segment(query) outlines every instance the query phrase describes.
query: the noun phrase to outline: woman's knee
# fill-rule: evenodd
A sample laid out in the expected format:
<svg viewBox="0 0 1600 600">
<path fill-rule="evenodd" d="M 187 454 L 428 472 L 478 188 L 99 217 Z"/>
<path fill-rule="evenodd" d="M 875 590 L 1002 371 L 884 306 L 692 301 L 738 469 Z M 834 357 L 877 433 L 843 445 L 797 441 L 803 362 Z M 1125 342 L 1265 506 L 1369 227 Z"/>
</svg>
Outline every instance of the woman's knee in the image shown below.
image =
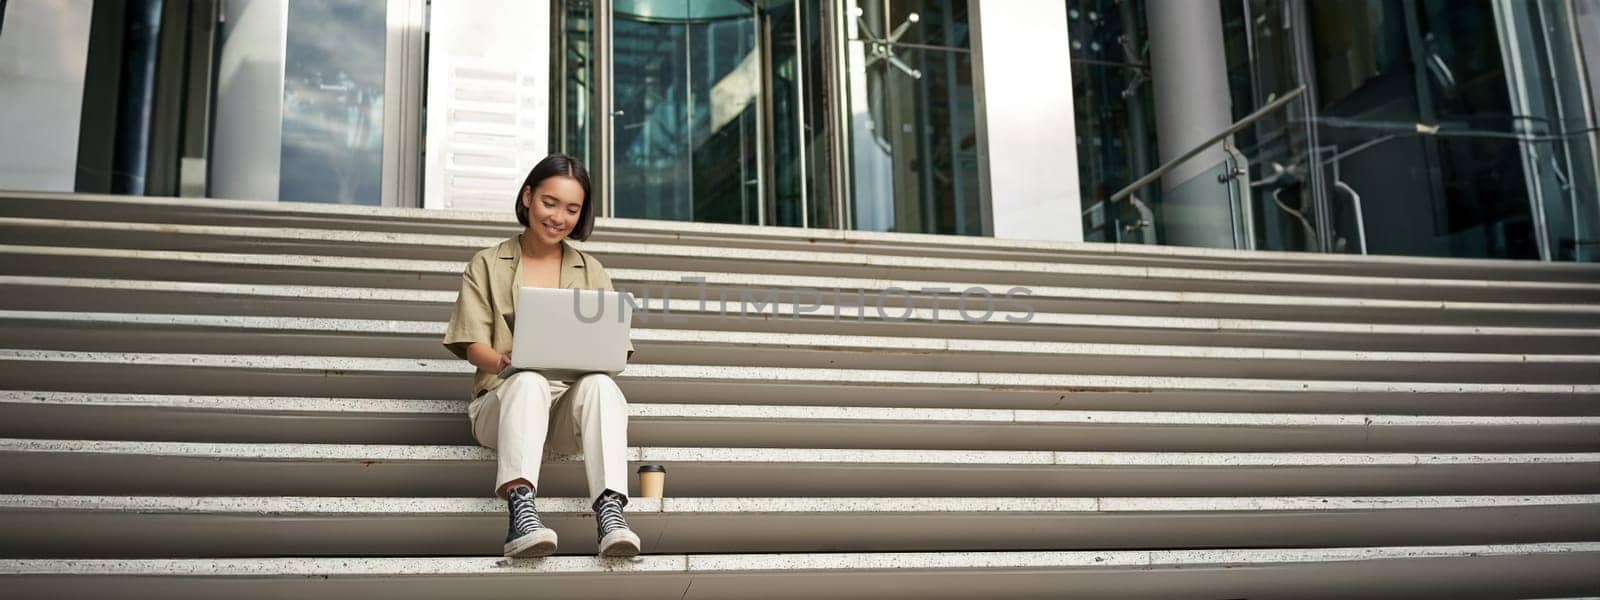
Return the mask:
<svg viewBox="0 0 1600 600">
<path fill-rule="evenodd" d="M 586 388 L 592 388 L 600 392 L 603 397 L 613 398 L 617 401 L 626 401 L 620 388 L 610 375 L 603 373 L 591 373 L 579 377 L 574 386 Z"/>
<path fill-rule="evenodd" d="M 548 399 L 550 392 L 550 382 L 540 373 L 528 371 L 511 374 L 497 389 L 503 401 L 520 401 L 526 399 Z"/>
</svg>

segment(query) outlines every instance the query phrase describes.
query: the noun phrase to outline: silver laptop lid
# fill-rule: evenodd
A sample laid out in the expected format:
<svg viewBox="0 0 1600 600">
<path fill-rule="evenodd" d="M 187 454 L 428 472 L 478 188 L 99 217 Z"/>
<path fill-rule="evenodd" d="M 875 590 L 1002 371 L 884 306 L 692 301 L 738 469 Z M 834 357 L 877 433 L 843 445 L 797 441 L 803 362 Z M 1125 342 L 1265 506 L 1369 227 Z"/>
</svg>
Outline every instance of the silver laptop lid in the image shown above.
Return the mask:
<svg viewBox="0 0 1600 600">
<path fill-rule="evenodd" d="M 569 378 L 586 373 L 620 374 L 626 366 L 632 307 L 631 298 L 626 292 L 532 287 L 519 287 L 515 322 L 508 324 L 513 332 L 512 369 L 537 370 L 553 378 Z"/>
</svg>

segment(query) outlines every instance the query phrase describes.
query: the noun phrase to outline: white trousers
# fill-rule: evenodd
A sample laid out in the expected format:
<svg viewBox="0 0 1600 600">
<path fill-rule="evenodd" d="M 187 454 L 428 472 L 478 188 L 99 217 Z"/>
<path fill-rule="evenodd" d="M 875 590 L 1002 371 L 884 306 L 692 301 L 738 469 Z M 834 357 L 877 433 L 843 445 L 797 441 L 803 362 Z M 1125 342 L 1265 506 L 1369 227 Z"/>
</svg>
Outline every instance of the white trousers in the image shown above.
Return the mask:
<svg viewBox="0 0 1600 600">
<path fill-rule="evenodd" d="M 628 408 L 622 392 L 612 378 L 604 374 L 584 375 L 571 384 L 549 380 L 540 373 L 525 371 L 511 376 L 499 386 L 470 402 L 468 413 L 474 435 L 479 444 L 498 451 L 498 467 L 495 486 L 496 494 L 507 483 L 523 478 L 537 487 L 547 441 L 551 454 L 575 454 L 581 451 L 584 460 L 591 503 L 607 489 L 628 496 L 627 455 Z"/>
</svg>

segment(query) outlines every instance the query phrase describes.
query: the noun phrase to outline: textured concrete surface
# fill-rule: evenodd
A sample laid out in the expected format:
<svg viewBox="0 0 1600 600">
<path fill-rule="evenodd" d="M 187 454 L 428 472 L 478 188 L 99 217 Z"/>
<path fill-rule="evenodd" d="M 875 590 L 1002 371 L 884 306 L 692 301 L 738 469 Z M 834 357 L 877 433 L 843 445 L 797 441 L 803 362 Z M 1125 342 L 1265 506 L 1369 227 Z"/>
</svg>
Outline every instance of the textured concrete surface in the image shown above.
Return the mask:
<svg viewBox="0 0 1600 600">
<path fill-rule="evenodd" d="M 438 304 L 452 304 L 457 296 L 457 291 L 445 291 L 357 287 L 222 283 L 128 279 L 104 279 L 38 276 L 0 275 L 0 285 L 59 287 L 92 290 L 163 292 L 182 294 L 313 299 Z"/>
<path fill-rule="evenodd" d="M 582 245 L 584 249 L 603 256 L 638 255 L 658 258 L 713 259 L 747 262 L 776 262 L 811 265 L 819 268 L 860 266 L 911 269 L 1087 276 L 1125 278 L 1266 283 L 1290 283 L 1302 285 L 1347 286 L 1364 288 L 1407 287 L 1465 288 L 1497 290 L 1560 290 L 1600 292 L 1600 283 L 1536 281 L 1514 281 L 1384 277 L 1152 267 L 949 258 L 777 250 L 707 246 L 689 247 L 672 244 L 645 244 L 590 241 Z M 48 227 L 111 231 L 141 231 L 171 235 L 231 236 L 304 241 L 348 242 L 361 241 L 369 243 L 380 238 L 381 234 L 320 229 L 252 228 L 187 225 L 77 221 L 0 217 L 0 226 Z M 422 234 L 391 235 L 388 243 L 460 246 L 466 251 L 498 243 L 497 238 L 433 236 Z M 315 264 L 348 268 L 369 264 L 358 259 L 332 260 L 328 257 L 309 258 Z M 407 261 L 391 258 L 422 270 L 436 266 L 432 261 Z M 263 260 L 261 255 L 236 255 L 246 260 Z M 141 251 L 123 250 L 131 255 Z"/>
<path fill-rule="evenodd" d="M 178 560 L 0 560 L 0 574 L 16 575 L 61 573 L 102 574 L 268 576 L 277 575 L 342 575 L 468 574 L 512 570 L 545 573 L 593 571 L 767 571 L 776 570 L 831 571 L 939 569 L 1089 568 L 1221 565 L 1241 566 L 1299 562 L 1365 561 L 1404 558 L 1428 558 L 1514 556 L 1543 553 L 1600 553 L 1600 543 L 1550 543 L 1468 546 L 1225 550 L 1086 552 L 990 552 L 757 555 L 645 556 L 629 559 L 605 559 L 566 557 L 522 561 L 493 558 L 411 559 L 406 558 Z"/>
<path fill-rule="evenodd" d="M 1600 515 L 1594 496 L 1504 497 L 1420 497 L 1102 498 L 668 498 L 663 501 L 637 498 L 628 507 L 629 522 L 645 541 L 646 554 L 710 553 L 1106 550 L 1195 547 L 1334 547 L 1572 540 L 1600 531 Z M 267 556 L 481 556 L 496 553 L 506 519 L 504 503 L 486 498 L 238 497 L 0 496 L 0 558 L 213 558 Z M 540 498 L 538 505 L 545 523 L 560 534 L 562 555 L 593 553 L 593 517 L 584 498 Z"/>
<path fill-rule="evenodd" d="M 1159 316 L 1118 315 L 1048 312 L 1035 312 L 1025 326 L 1089 327 L 1214 332 L 1426 336 L 1600 337 L 1600 328 L 1580 327 L 1412 324 Z M 381 289 L 357 289 L 322 286 L 282 286 L 262 284 L 205 284 L 156 282 L 103 284 L 77 279 L 0 276 L 0 285 L 10 281 L 30 285 L 60 284 L 91 289 L 103 289 L 216 293 L 245 297 L 310 298 L 333 300 L 364 300 L 429 304 L 448 304 L 454 301 L 455 292 Z M 664 306 L 673 316 L 740 319 L 738 299 L 730 298 L 726 318 L 714 298 L 702 308 L 698 299 L 676 298 L 664 303 L 659 299 L 649 301 L 650 308 L 660 314 Z M 828 302 L 800 317 L 801 322 L 833 321 L 835 312 L 840 315 L 838 327 L 845 330 L 859 318 L 870 323 L 883 321 L 873 305 L 864 309 L 845 303 L 838 306 Z M 887 315 L 906 322 L 945 325 L 967 323 L 957 310 L 887 306 Z M 1008 325 L 999 311 L 988 324 L 996 326 Z M 793 318 L 792 309 L 768 308 L 766 312 L 782 309 L 784 318 Z M 251 264 L 241 263 L 236 267 L 249 268 Z M 749 318 L 757 318 L 753 311 Z"/>
<path fill-rule="evenodd" d="M 1600 448 L 1600 416 L 1467 416 L 1079 410 L 1048 410 L 651 403 L 634 400 L 629 406 L 631 440 L 649 446 L 813 447 L 994 450 L 1412 452 L 1579 451 Z M 217 396 L 173 394 L 135 394 L 0 390 L 0 408 L 11 417 L 0 424 L 0 437 L 126 439 L 129 431 L 141 432 L 140 439 L 184 441 L 334 442 L 341 443 L 471 443 L 464 416 L 467 401 L 388 398 Z"/>
<path fill-rule="evenodd" d="M 1107 467 L 1352 467 L 1367 466 L 1596 464 L 1595 477 L 1600 482 L 1600 453 L 1300 453 L 1278 452 L 1235 453 L 1213 452 L 1081 452 L 783 448 L 722 448 L 630 447 L 628 460 L 648 462 L 785 464 L 829 463 L 926 466 L 947 465 L 992 465 L 1025 466 L 1069 465 Z M 363 444 L 235 444 L 221 443 L 10 439 L 0 439 L 0 451 L 21 455 L 47 453 L 93 455 L 200 457 L 307 461 L 490 461 L 493 457 L 492 450 L 473 446 Z M 560 463 L 582 460 L 575 456 L 559 456 L 549 459 Z"/>
<path fill-rule="evenodd" d="M 1110 497 L 1088 498 L 1014 497 L 946 498 L 942 497 L 822 498 L 765 497 L 759 498 L 632 498 L 627 513 L 727 513 L 731 514 L 806 513 L 815 514 L 900 513 L 1117 513 L 1294 512 L 1452 510 L 1479 508 L 1558 506 L 1589 506 L 1600 511 L 1600 495 L 1569 495 L 1473 496 L 1319 496 L 1297 497 Z M 218 496 L 188 497 L 158 496 L 0 495 L 0 511 L 183 513 L 297 516 L 366 515 L 505 514 L 505 502 L 489 498 Z M 589 498 L 540 498 L 537 503 L 541 514 L 576 513 L 590 515 Z"/>
<path fill-rule="evenodd" d="M 1349 427 L 1368 429 L 1387 427 L 1513 427 L 1600 426 L 1600 416 L 1469 416 L 1150 411 L 969 409 L 874 407 L 638 403 L 630 405 L 630 415 L 636 418 L 659 419 L 844 423 L 855 422 L 977 424 L 1034 423 L 1040 424 L 1151 425 L 1308 428 Z M 253 412 L 398 413 L 465 415 L 466 400 L 417 400 L 377 398 L 225 396 L 61 392 L 53 391 L 0 390 L 0 404 L 58 406 L 174 408 L 248 413 Z"/>
<path fill-rule="evenodd" d="M 617 378 L 632 379 L 726 382 L 746 381 L 812 383 L 838 385 L 896 385 L 981 387 L 985 389 L 1014 388 L 1053 388 L 1083 391 L 1095 389 L 1128 389 L 1146 391 L 1154 389 L 1283 392 L 1506 394 L 1600 394 L 1600 384 L 1540 384 L 1360 381 L 1312 381 L 1277 379 L 1096 375 L 805 368 L 633 364 Z M 472 373 L 473 367 L 459 360 L 267 355 L 152 354 L 0 349 L 0 364 L 53 362 L 64 363 L 186 367 L 272 371 L 322 371 L 334 375 L 345 373 L 394 373 L 452 375 Z"/>
<path fill-rule="evenodd" d="M 1337 265 L 1386 265 L 1413 266 L 1424 272 L 1450 267 L 1505 268 L 1554 272 L 1594 273 L 1596 266 L 1573 263 L 1371 255 L 1323 254 L 1300 252 L 1250 251 L 1136 244 L 1075 243 L 993 239 L 906 233 L 760 227 L 744 225 L 609 218 L 598 218 L 598 231 L 652 233 L 668 237 L 705 236 L 727 240 L 750 239 L 845 242 L 870 249 L 872 245 L 908 245 L 935 248 L 959 248 L 977 251 L 1023 251 L 1094 256 L 1197 257 L 1255 262 L 1268 261 L 1285 265 L 1331 263 Z M 495 212 L 445 211 L 299 203 L 264 202 L 229 200 L 226 206 L 241 215 L 299 216 L 404 222 L 410 224 L 495 226 L 514 233 L 516 227 L 509 215 Z M 221 207 L 215 199 L 203 199 L 24 192 L 0 192 L 0 197 L 12 201 L 44 202 L 61 204 L 148 207 L 177 211 L 190 210 L 217 212 Z"/>
<path fill-rule="evenodd" d="M 998 297 L 1014 282 L 1028 282 L 1041 309 L 1027 326 L 970 326 L 951 308 L 912 310 L 909 323 L 830 323 L 832 305 L 804 318 L 728 324 L 687 296 L 670 304 L 688 323 L 637 328 L 644 352 L 622 377 L 636 433 L 626 459 L 669 466 L 668 498 L 630 505 L 649 555 L 629 562 L 564 555 L 538 562 L 493 559 L 504 526 L 503 503 L 488 498 L 494 451 L 472 445 L 461 425 L 468 365 L 415 353 L 413 345 L 439 335 L 465 255 L 515 232 L 508 215 L 70 195 L 47 201 L 2 192 L 0 261 L 18 267 L 0 277 L 14 348 L 1 350 L 1 421 L 0 588 L 17 597 L 448 597 L 469 590 L 484 597 L 586 597 L 693 598 L 1252 597 L 1568 597 L 1600 594 L 1600 495 L 1600 293 L 1600 266 L 1012 242 L 952 237 L 609 220 L 590 244 L 622 286 L 674 286 L 687 274 L 719 287 L 965 288 L 972 279 Z M 550 457 L 540 504 L 570 554 L 594 551 L 580 458 Z"/>
<path fill-rule="evenodd" d="M 1031 301 L 1106 301 L 1196 306 L 1203 305 L 1304 308 L 1310 314 L 1331 309 L 1430 311 L 1442 314 L 1465 312 L 1497 312 L 1531 314 L 1600 314 L 1600 306 L 1568 303 L 1492 302 L 1448 300 L 1420 300 L 1183 291 L 1142 290 L 1031 285 Z M 418 302 L 452 303 L 454 291 L 322 286 L 307 286 L 91 279 L 67 277 L 0 275 L 0 285 L 77 287 L 99 289 L 190 291 L 198 293 Z M 784 275 L 615 268 L 608 270 L 614 281 L 622 285 L 681 286 L 683 277 L 704 277 L 708 286 L 744 286 L 762 288 L 840 290 L 880 293 L 892 287 L 910 290 L 945 288 L 956 290 L 979 288 L 998 298 L 1013 286 L 977 283 L 954 283 L 946 281 Z M 831 316 L 833 310 L 829 304 L 825 312 Z M 842 314 L 855 314 L 841 309 Z"/>
<path fill-rule="evenodd" d="M 1250 359 L 1294 361 L 1555 364 L 1583 365 L 1600 374 L 1600 354 L 1497 353 L 1491 352 L 1415 352 L 1308 350 L 1274 348 L 1014 341 L 1003 340 L 699 330 L 636 328 L 631 333 L 633 341 L 672 345 L 715 345 L 828 350 L 920 352 L 949 352 L 998 355 L 1119 356 L 1151 358 Z M 151 328 L 194 328 L 242 333 L 324 332 L 350 335 L 409 334 L 424 337 L 441 337 L 446 323 L 425 321 L 128 313 L 0 310 L 0 319 L 89 327 L 105 325 L 140 326 Z"/>
</svg>

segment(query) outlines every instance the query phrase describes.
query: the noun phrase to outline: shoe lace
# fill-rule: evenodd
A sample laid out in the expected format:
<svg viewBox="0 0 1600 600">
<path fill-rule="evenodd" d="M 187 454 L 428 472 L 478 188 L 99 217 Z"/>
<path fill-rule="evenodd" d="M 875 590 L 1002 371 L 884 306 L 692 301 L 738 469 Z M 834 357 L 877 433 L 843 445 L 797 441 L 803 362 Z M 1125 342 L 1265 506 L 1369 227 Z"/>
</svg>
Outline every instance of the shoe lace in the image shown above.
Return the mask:
<svg viewBox="0 0 1600 600">
<path fill-rule="evenodd" d="M 619 498 L 607 495 L 600 500 L 597 510 L 597 517 L 600 536 L 603 537 L 618 529 L 627 529 L 628 525 L 623 515 L 623 507 Z"/>
<path fill-rule="evenodd" d="M 535 509 L 533 492 L 525 487 L 519 487 L 511 491 L 508 499 L 510 504 L 512 525 L 514 529 L 520 532 L 529 532 L 544 527 Z"/>
</svg>

